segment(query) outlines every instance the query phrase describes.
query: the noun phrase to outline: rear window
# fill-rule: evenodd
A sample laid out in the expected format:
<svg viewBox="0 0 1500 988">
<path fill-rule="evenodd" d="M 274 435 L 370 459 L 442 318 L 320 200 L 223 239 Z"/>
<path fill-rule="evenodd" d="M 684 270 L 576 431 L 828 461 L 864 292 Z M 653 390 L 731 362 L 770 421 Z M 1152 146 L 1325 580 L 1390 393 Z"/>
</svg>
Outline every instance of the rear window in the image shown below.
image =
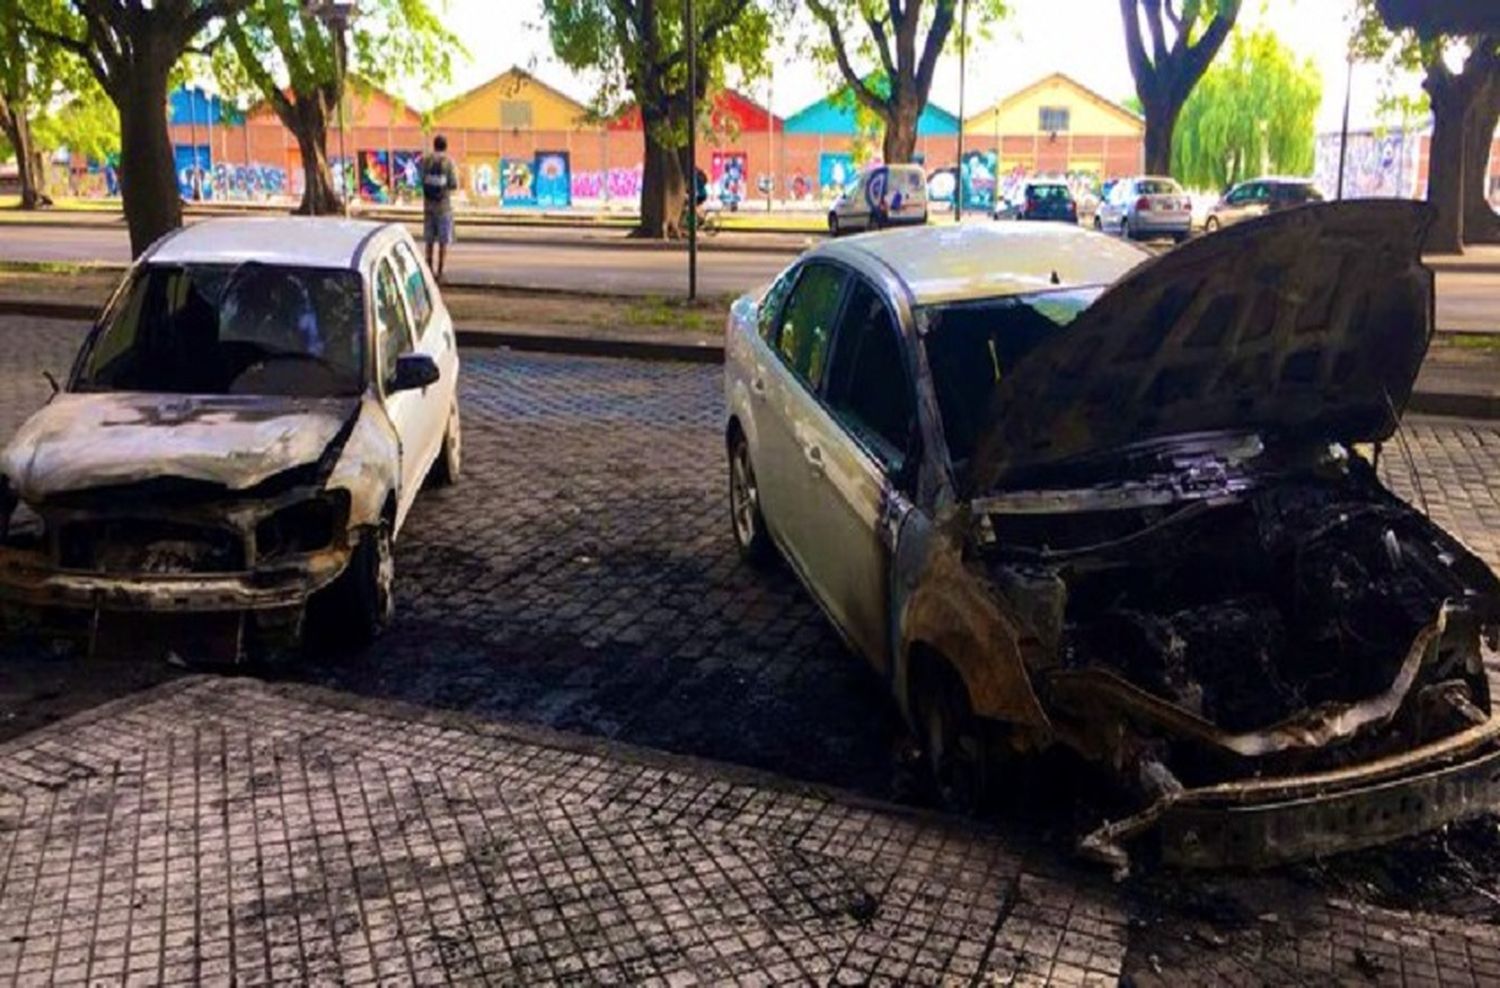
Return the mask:
<svg viewBox="0 0 1500 988">
<path fill-rule="evenodd" d="M 1298 204 L 1323 201 L 1323 197 L 1317 189 L 1309 184 L 1281 184 L 1272 186 L 1272 195 L 1279 201 L 1292 204 Z"/>
<path fill-rule="evenodd" d="M 1174 180 L 1156 179 L 1137 181 L 1136 186 L 1138 194 L 1148 195 L 1177 194 L 1182 191 L 1180 186 Z"/>
<path fill-rule="evenodd" d="M 988 419 L 994 394 L 1002 381 L 1023 358 L 1044 341 L 1070 324 L 1101 295 L 1103 288 L 1070 289 L 932 307 L 926 310 L 928 330 L 924 342 L 951 460 L 957 465 L 970 458 Z"/>
<path fill-rule="evenodd" d="M 1033 185 L 1028 188 L 1028 195 L 1031 199 L 1041 201 L 1062 201 L 1071 199 L 1071 193 L 1066 185 L 1058 184 L 1054 185 Z"/>
</svg>

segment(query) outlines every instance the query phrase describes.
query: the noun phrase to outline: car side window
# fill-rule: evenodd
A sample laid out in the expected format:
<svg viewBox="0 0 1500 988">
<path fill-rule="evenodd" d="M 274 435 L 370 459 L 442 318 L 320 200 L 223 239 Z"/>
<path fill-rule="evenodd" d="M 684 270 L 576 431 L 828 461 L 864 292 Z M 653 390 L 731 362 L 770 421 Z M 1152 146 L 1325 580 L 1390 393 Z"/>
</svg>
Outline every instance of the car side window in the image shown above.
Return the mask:
<svg viewBox="0 0 1500 988">
<path fill-rule="evenodd" d="M 1270 197 L 1269 186 L 1265 183 L 1256 183 L 1250 187 L 1248 197 L 1252 202 L 1259 203 L 1269 202 Z"/>
<path fill-rule="evenodd" d="M 390 260 L 383 257 L 376 268 L 375 303 L 377 326 L 377 348 L 380 355 L 380 372 L 382 381 L 389 384 L 393 379 L 398 358 L 414 349 L 413 336 L 401 289 Z"/>
<path fill-rule="evenodd" d="M 797 270 L 790 270 L 783 273 L 767 290 L 759 305 L 757 315 L 759 334 L 769 344 L 774 346 L 774 336 L 782 306 L 797 276 Z"/>
<path fill-rule="evenodd" d="M 1237 186 L 1230 191 L 1226 198 L 1226 202 L 1231 205 L 1237 205 L 1241 204 L 1245 201 L 1247 190 L 1247 186 Z"/>
<path fill-rule="evenodd" d="M 431 293 L 423 270 L 409 244 L 403 241 L 397 243 L 392 256 L 409 307 L 417 338 L 422 336 L 430 322 L 434 309 Z"/>
<path fill-rule="evenodd" d="M 821 385 L 827 361 L 828 351 L 843 291 L 845 276 L 839 269 L 825 264 L 811 263 L 805 266 L 782 312 L 775 347 L 783 361 L 815 392 Z"/>
<path fill-rule="evenodd" d="M 828 376 L 826 400 L 839 422 L 893 474 L 902 468 L 915 421 L 915 405 L 903 344 L 894 318 L 876 290 L 864 279 L 855 277 L 835 339 L 835 348 Z"/>
</svg>

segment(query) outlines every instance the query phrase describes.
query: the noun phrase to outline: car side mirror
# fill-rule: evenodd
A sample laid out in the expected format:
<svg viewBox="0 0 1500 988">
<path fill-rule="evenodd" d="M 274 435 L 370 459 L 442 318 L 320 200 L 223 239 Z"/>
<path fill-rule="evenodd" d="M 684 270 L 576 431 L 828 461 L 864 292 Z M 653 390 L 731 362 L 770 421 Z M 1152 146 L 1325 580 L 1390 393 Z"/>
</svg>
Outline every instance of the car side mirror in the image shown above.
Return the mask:
<svg viewBox="0 0 1500 988">
<path fill-rule="evenodd" d="M 440 372 L 435 362 L 430 356 L 423 354 L 406 354 L 398 357 L 395 368 L 387 389 L 391 393 L 424 389 L 439 380 Z"/>
</svg>

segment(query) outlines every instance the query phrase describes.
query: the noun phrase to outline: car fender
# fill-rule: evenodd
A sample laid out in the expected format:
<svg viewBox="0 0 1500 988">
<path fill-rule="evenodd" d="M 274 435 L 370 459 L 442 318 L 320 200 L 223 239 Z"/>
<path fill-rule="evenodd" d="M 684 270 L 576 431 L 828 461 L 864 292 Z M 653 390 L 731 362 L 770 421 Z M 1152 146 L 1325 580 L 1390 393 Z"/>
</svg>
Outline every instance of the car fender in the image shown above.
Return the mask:
<svg viewBox="0 0 1500 988">
<path fill-rule="evenodd" d="M 327 479 L 326 490 L 346 490 L 350 497 L 350 528 L 355 529 L 377 524 L 388 500 L 399 488 L 401 447 L 398 436 L 387 415 L 374 398 L 368 395 L 363 399 L 352 428 Z"/>
</svg>

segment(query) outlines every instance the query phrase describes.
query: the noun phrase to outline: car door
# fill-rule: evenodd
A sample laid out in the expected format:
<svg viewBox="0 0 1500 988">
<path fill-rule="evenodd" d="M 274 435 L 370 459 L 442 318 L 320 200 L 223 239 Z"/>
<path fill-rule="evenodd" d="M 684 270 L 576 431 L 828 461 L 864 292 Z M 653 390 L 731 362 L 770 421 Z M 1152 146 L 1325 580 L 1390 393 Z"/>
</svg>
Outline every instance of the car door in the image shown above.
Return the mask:
<svg viewBox="0 0 1500 988">
<path fill-rule="evenodd" d="M 415 337 L 415 351 L 431 357 L 441 373 L 438 382 L 425 391 L 426 409 L 435 428 L 431 441 L 430 459 L 435 459 L 440 449 L 450 410 L 457 399 L 459 363 L 455 331 L 450 315 L 441 302 L 429 275 L 409 240 L 401 239 L 394 245 L 391 258 L 403 290 Z"/>
<path fill-rule="evenodd" d="M 1107 207 L 1104 212 L 1103 229 L 1109 232 L 1119 232 L 1125 209 L 1125 205 L 1133 188 L 1133 183 L 1126 181 L 1119 181 L 1112 189 Z"/>
<path fill-rule="evenodd" d="M 1247 220 L 1265 215 L 1269 211 L 1271 194 L 1269 184 L 1264 182 L 1255 182 L 1249 186 L 1241 215 L 1236 219 Z"/>
<path fill-rule="evenodd" d="M 392 391 L 399 357 L 415 351 L 412 327 L 401 287 L 387 251 L 375 262 L 373 270 L 378 368 L 384 406 L 399 439 L 401 451 L 401 487 L 398 498 L 396 528 L 400 529 L 431 462 L 431 426 L 427 398 L 421 390 Z"/>
<path fill-rule="evenodd" d="M 816 259 L 803 265 L 780 314 L 771 347 L 775 357 L 764 378 L 765 415 L 756 419 L 760 459 L 754 465 L 768 524 L 776 534 L 788 559 L 827 607 L 827 591 L 813 583 L 810 564 L 822 550 L 816 525 L 816 515 L 809 502 L 814 490 L 813 475 L 822 454 L 817 432 L 822 425 L 818 397 L 847 278 L 843 268 Z"/>
<path fill-rule="evenodd" d="M 869 220 L 869 211 L 865 191 L 868 174 L 862 172 L 856 178 L 854 182 L 845 193 L 838 206 L 841 227 L 850 230 L 860 230 L 867 229 Z"/>
<path fill-rule="evenodd" d="M 851 277 L 833 341 L 833 351 L 823 388 L 823 402 L 807 416 L 802 437 L 811 486 L 806 519 L 816 550 L 803 561 L 810 581 L 822 588 L 827 609 L 862 653 L 883 673 L 890 667 L 889 622 L 890 570 L 895 528 L 909 504 L 901 490 L 916 463 L 916 404 L 906 351 L 894 314 L 872 282 L 855 273 Z"/>
</svg>

